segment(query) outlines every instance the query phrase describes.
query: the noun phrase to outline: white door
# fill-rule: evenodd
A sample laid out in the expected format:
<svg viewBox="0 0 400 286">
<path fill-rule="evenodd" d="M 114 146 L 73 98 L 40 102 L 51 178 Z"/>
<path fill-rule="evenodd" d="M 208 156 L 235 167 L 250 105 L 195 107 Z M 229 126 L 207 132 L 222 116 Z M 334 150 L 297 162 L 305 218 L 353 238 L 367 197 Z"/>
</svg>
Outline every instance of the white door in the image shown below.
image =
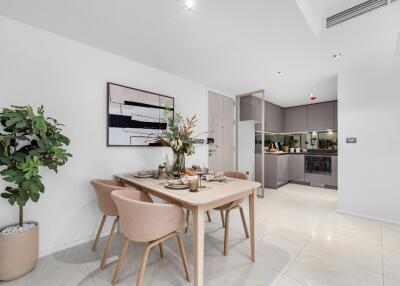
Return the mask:
<svg viewBox="0 0 400 286">
<path fill-rule="evenodd" d="M 209 92 L 208 101 L 208 123 L 209 137 L 214 139 L 214 144 L 209 146 L 209 169 L 212 171 L 230 171 L 234 170 L 234 99 L 211 92 Z"/>
</svg>

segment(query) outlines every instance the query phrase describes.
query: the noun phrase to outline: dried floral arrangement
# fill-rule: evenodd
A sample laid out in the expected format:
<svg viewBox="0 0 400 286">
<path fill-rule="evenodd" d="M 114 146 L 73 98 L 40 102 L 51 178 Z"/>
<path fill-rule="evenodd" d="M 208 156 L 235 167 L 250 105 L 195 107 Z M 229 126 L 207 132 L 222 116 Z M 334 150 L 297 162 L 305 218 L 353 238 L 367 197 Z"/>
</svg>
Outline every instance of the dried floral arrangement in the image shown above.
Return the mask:
<svg viewBox="0 0 400 286">
<path fill-rule="evenodd" d="M 157 143 L 163 146 L 168 146 L 172 148 L 175 153 L 182 153 L 188 155 L 194 154 L 194 145 L 196 141 L 192 136 L 197 123 L 197 118 L 196 113 L 190 118 L 183 119 L 182 115 L 177 112 L 173 112 L 170 110 L 166 110 L 164 113 L 164 119 L 167 123 L 167 129 L 162 135 L 158 137 Z"/>
</svg>

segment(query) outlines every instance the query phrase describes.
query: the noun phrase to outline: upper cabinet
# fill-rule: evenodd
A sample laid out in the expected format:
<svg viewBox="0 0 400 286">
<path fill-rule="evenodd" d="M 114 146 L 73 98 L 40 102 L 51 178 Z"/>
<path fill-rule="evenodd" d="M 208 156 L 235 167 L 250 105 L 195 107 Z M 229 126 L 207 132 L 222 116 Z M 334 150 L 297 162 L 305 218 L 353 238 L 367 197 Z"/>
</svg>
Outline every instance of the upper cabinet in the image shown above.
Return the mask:
<svg viewBox="0 0 400 286">
<path fill-rule="evenodd" d="M 328 130 L 329 128 L 330 130 L 334 129 L 334 102 L 326 102 L 324 103 L 320 103 L 308 105 L 308 131 Z"/>
<path fill-rule="evenodd" d="M 265 104 L 265 130 L 269 132 L 274 132 L 278 133 L 283 132 L 283 109 L 280 107 L 274 104 L 270 103 L 266 101 Z"/>
<path fill-rule="evenodd" d="M 262 109 L 261 107 L 262 101 L 261 99 L 254 96 L 248 95 L 250 96 L 245 96 L 240 98 L 240 121 L 253 120 L 257 122 L 261 122 L 262 118 Z"/>
<path fill-rule="evenodd" d="M 292 132 L 302 132 L 307 131 L 307 106 L 298 106 L 296 107 L 292 107 L 284 109 L 283 131 L 287 133 Z"/>
<path fill-rule="evenodd" d="M 252 103 L 251 96 L 247 96 L 245 97 L 241 97 L 240 100 L 240 121 L 252 120 L 253 118 Z"/>
<path fill-rule="evenodd" d="M 337 117 L 337 101 L 326 102 L 300 106 L 284 108 L 266 101 L 265 102 L 265 131 L 276 133 L 292 133 L 312 131 L 333 130 L 338 130 Z M 261 131 L 262 115 L 262 104 L 263 100 L 254 96 L 245 96 L 240 98 L 240 121 L 253 120 L 257 122 L 256 126 L 256 130 Z"/>
</svg>

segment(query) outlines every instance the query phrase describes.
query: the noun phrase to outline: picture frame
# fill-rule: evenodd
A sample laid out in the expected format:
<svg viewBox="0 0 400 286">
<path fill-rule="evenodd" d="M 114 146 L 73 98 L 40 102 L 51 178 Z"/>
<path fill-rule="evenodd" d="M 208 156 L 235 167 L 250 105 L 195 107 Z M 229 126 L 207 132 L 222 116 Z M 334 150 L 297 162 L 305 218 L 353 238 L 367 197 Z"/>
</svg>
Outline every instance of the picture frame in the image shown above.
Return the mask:
<svg viewBox="0 0 400 286">
<path fill-rule="evenodd" d="M 167 128 L 167 124 L 163 118 L 165 110 L 169 109 L 174 113 L 175 105 L 175 101 L 173 97 L 131 87 L 110 82 L 107 82 L 107 146 L 110 147 L 161 146 L 156 140 Z"/>
</svg>

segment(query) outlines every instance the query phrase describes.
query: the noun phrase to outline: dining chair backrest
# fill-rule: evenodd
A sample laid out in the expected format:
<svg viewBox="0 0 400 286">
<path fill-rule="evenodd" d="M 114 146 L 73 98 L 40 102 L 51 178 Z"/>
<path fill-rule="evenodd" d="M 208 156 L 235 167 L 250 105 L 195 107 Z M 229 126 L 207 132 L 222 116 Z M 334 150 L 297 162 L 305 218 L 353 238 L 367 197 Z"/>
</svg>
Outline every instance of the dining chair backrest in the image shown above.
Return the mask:
<svg viewBox="0 0 400 286">
<path fill-rule="evenodd" d="M 166 235 L 183 228 L 186 226 L 186 222 L 183 210 L 181 207 L 173 204 L 163 204 L 153 203 L 147 193 L 138 190 L 121 189 L 112 192 L 112 197 L 116 204 L 118 209 L 120 220 L 120 228 L 124 236 L 133 241 L 140 242 L 146 242 L 158 239 Z"/>
<path fill-rule="evenodd" d="M 235 171 L 229 171 L 224 173 L 224 176 L 232 178 L 247 180 L 248 178 L 246 174 L 241 172 Z"/>
<path fill-rule="evenodd" d="M 111 197 L 111 192 L 118 189 L 125 188 L 123 184 L 118 181 L 112 180 L 96 179 L 90 181 L 95 190 L 97 196 L 97 200 L 98 206 L 101 212 L 106 215 L 111 216 L 118 216 L 118 210 L 114 202 Z"/>
<path fill-rule="evenodd" d="M 235 171 L 227 171 L 229 172 L 224 172 L 224 176 L 232 178 L 239 179 L 247 180 L 248 178 L 246 174 L 241 172 Z M 244 198 L 240 199 L 239 199 L 231 203 L 231 206 L 240 205 L 244 200 Z"/>
</svg>

